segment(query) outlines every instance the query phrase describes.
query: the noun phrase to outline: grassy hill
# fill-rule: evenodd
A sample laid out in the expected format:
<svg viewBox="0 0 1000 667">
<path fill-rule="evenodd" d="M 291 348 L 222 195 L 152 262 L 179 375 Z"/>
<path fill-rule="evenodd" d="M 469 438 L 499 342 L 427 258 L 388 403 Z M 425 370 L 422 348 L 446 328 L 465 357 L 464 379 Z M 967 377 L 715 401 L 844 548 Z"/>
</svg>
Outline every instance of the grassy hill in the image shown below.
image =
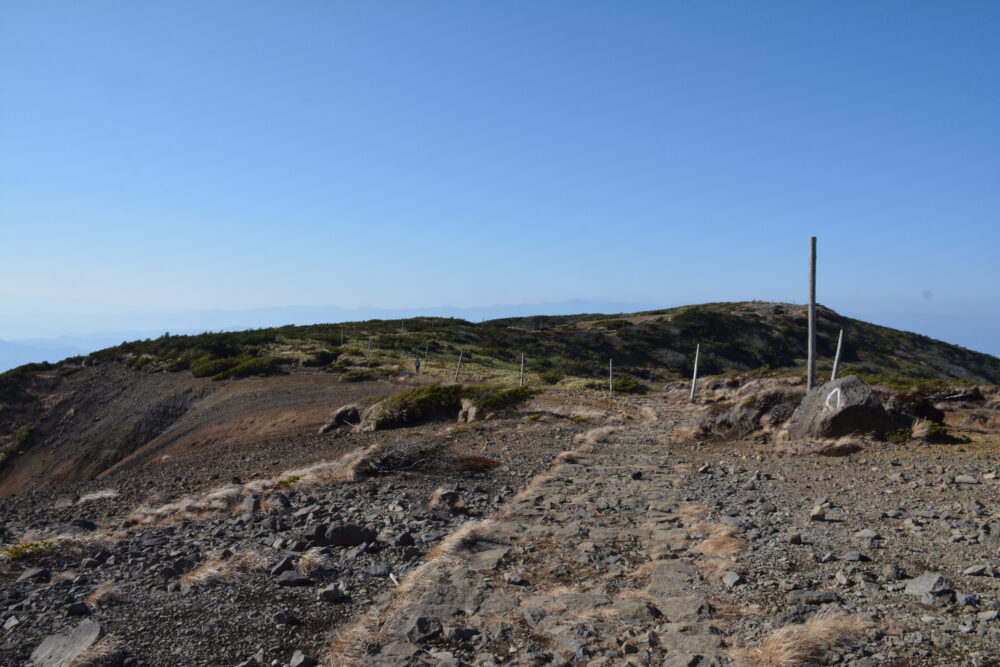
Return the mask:
<svg viewBox="0 0 1000 667">
<path fill-rule="evenodd" d="M 616 372 L 649 383 L 689 376 L 695 345 L 701 343 L 700 373 L 706 375 L 766 368 L 796 372 L 805 367 L 807 318 L 805 306 L 760 302 L 705 304 L 614 316 L 589 314 L 501 319 L 478 324 L 457 319 L 420 318 L 282 327 L 236 332 L 164 337 L 124 343 L 69 362 L 116 360 L 150 372 L 186 372 L 219 380 L 283 372 L 289 364 L 315 366 L 342 373 L 350 380 L 412 367 L 412 360 L 425 357 L 424 372 L 449 377 L 462 353 L 463 379 L 512 382 L 516 378 L 523 352 L 529 383 L 587 384 L 607 377 L 608 361 L 613 358 Z M 855 373 L 892 384 L 923 377 L 971 383 L 1000 383 L 1000 359 L 922 336 L 848 318 L 821 306 L 818 310 L 818 348 L 820 372 L 830 369 L 839 330 L 844 329 L 843 374 Z M 7 379 L 42 369 L 47 366 L 34 364 L 7 372 Z"/>
</svg>

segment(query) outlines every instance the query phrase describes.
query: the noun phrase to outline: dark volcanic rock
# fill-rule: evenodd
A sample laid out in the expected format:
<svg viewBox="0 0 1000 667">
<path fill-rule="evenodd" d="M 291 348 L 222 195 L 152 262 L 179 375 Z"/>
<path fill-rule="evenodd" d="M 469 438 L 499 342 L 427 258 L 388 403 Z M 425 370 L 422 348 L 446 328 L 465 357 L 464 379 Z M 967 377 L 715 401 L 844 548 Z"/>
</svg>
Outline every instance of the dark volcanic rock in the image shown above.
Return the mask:
<svg viewBox="0 0 1000 667">
<path fill-rule="evenodd" d="M 892 422 L 879 400 L 868 386 L 857 377 L 850 375 L 814 388 L 807 393 L 789 421 L 788 434 L 793 439 L 816 437 L 835 438 L 854 433 L 881 433 L 892 428 Z"/>
</svg>

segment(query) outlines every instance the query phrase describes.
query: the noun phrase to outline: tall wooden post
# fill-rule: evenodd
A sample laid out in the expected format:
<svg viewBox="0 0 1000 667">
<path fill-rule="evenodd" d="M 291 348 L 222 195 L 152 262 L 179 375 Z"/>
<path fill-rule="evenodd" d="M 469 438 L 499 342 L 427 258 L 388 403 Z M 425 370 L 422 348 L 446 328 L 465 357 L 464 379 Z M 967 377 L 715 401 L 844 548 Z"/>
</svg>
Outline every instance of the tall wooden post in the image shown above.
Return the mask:
<svg viewBox="0 0 1000 667">
<path fill-rule="evenodd" d="M 609 359 L 609 397 L 613 396 L 613 359 Z"/>
<path fill-rule="evenodd" d="M 341 343 L 340 341 L 341 346 L 343 346 L 345 341 L 345 333 L 343 328 L 342 327 L 341 334 Z"/>
<path fill-rule="evenodd" d="M 525 358 L 524 353 L 522 351 L 521 355 L 520 368 L 520 373 L 519 386 L 523 387 L 524 383 Z"/>
<path fill-rule="evenodd" d="M 690 402 L 695 400 L 696 385 L 698 370 L 698 365 L 700 353 L 700 344 L 696 344 L 696 353 L 694 361 L 694 365 L 690 391 Z"/>
<path fill-rule="evenodd" d="M 425 341 L 425 349 L 423 357 L 423 361 L 425 365 L 426 365 L 428 361 L 428 357 L 429 341 Z"/>
<path fill-rule="evenodd" d="M 816 368 L 816 237 L 810 237 L 810 266 L 808 320 L 808 348 L 807 371 L 807 389 L 811 389 L 815 386 Z"/>
<path fill-rule="evenodd" d="M 831 376 L 831 381 L 836 380 L 839 368 L 843 338 L 843 330 L 841 329 L 839 333 L 837 346 Z"/>
<path fill-rule="evenodd" d="M 372 339 L 370 336 L 368 340 L 366 355 L 366 358 L 370 358 L 371 354 Z"/>
<path fill-rule="evenodd" d="M 461 367 L 464 351 L 460 350 L 460 354 L 458 360 L 454 377 L 454 382 L 457 382 L 459 377 L 459 372 Z"/>
</svg>

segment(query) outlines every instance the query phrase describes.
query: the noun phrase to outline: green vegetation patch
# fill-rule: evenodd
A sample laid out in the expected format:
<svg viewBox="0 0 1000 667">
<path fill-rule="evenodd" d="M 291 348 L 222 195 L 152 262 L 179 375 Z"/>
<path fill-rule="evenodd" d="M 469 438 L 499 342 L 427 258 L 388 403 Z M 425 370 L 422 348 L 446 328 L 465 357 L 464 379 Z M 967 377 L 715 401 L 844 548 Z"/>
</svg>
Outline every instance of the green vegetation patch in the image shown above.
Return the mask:
<svg viewBox="0 0 1000 667">
<path fill-rule="evenodd" d="M 30 439 L 35 432 L 37 428 L 35 425 L 27 425 L 18 430 L 15 435 L 15 440 L 19 443 L 23 443 Z"/>
<path fill-rule="evenodd" d="M 372 427 L 377 430 L 381 429 L 399 427 L 422 423 L 435 418 L 450 418 L 455 416 L 461 408 L 462 399 L 468 399 L 481 408 L 488 410 L 500 410 L 515 406 L 537 394 L 539 390 L 522 387 L 507 389 L 497 386 L 475 386 L 434 384 L 404 391 L 383 401 L 374 411 L 371 421 Z"/>
<path fill-rule="evenodd" d="M 54 546 L 55 542 L 50 540 L 39 540 L 39 541 L 17 544 L 0 549 L 0 556 L 15 562 L 26 560 L 44 555 Z"/>
<path fill-rule="evenodd" d="M 630 377 L 623 376 L 614 378 L 612 385 L 614 393 L 621 394 L 633 394 L 642 395 L 650 392 L 651 388 Z M 608 386 L 607 382 L 596 381 L 587 383 L 588 388 L 602 391 L 607 390 Z"/>
</svg>

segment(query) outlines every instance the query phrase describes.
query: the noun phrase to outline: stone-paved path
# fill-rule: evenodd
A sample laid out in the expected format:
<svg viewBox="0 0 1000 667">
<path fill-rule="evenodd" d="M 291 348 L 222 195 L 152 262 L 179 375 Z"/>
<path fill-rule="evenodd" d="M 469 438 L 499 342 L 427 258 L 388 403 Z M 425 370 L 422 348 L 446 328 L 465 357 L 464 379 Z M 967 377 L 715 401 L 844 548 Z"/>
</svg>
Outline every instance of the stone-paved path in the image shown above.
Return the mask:
<svg viewBox="0 0 1000 667">
<path fill-rule="evenodd" d="M 340 664 L 411 665 L 609 665 L 622 664 L 675 666 L 728 664 L 720 631 L 713 623 L 706 582 L 695 566 L 682 502 L 676 489 L 687 470 L 670 462 L 668 438 L 674 427 L 690 424 L 691 414 L 676 410 L 657 415 L 645 408 L 645 422 L 592 430 L 573 449 L 559 456 L 551 470 L 533 480 L 526 490 L 511 500 L 496 519 L 469 524 L 443 544 L 434 558 L 402 582 L 392 603 L 372 615 L 337 647 L 333 660 Z"/>
</svg>

